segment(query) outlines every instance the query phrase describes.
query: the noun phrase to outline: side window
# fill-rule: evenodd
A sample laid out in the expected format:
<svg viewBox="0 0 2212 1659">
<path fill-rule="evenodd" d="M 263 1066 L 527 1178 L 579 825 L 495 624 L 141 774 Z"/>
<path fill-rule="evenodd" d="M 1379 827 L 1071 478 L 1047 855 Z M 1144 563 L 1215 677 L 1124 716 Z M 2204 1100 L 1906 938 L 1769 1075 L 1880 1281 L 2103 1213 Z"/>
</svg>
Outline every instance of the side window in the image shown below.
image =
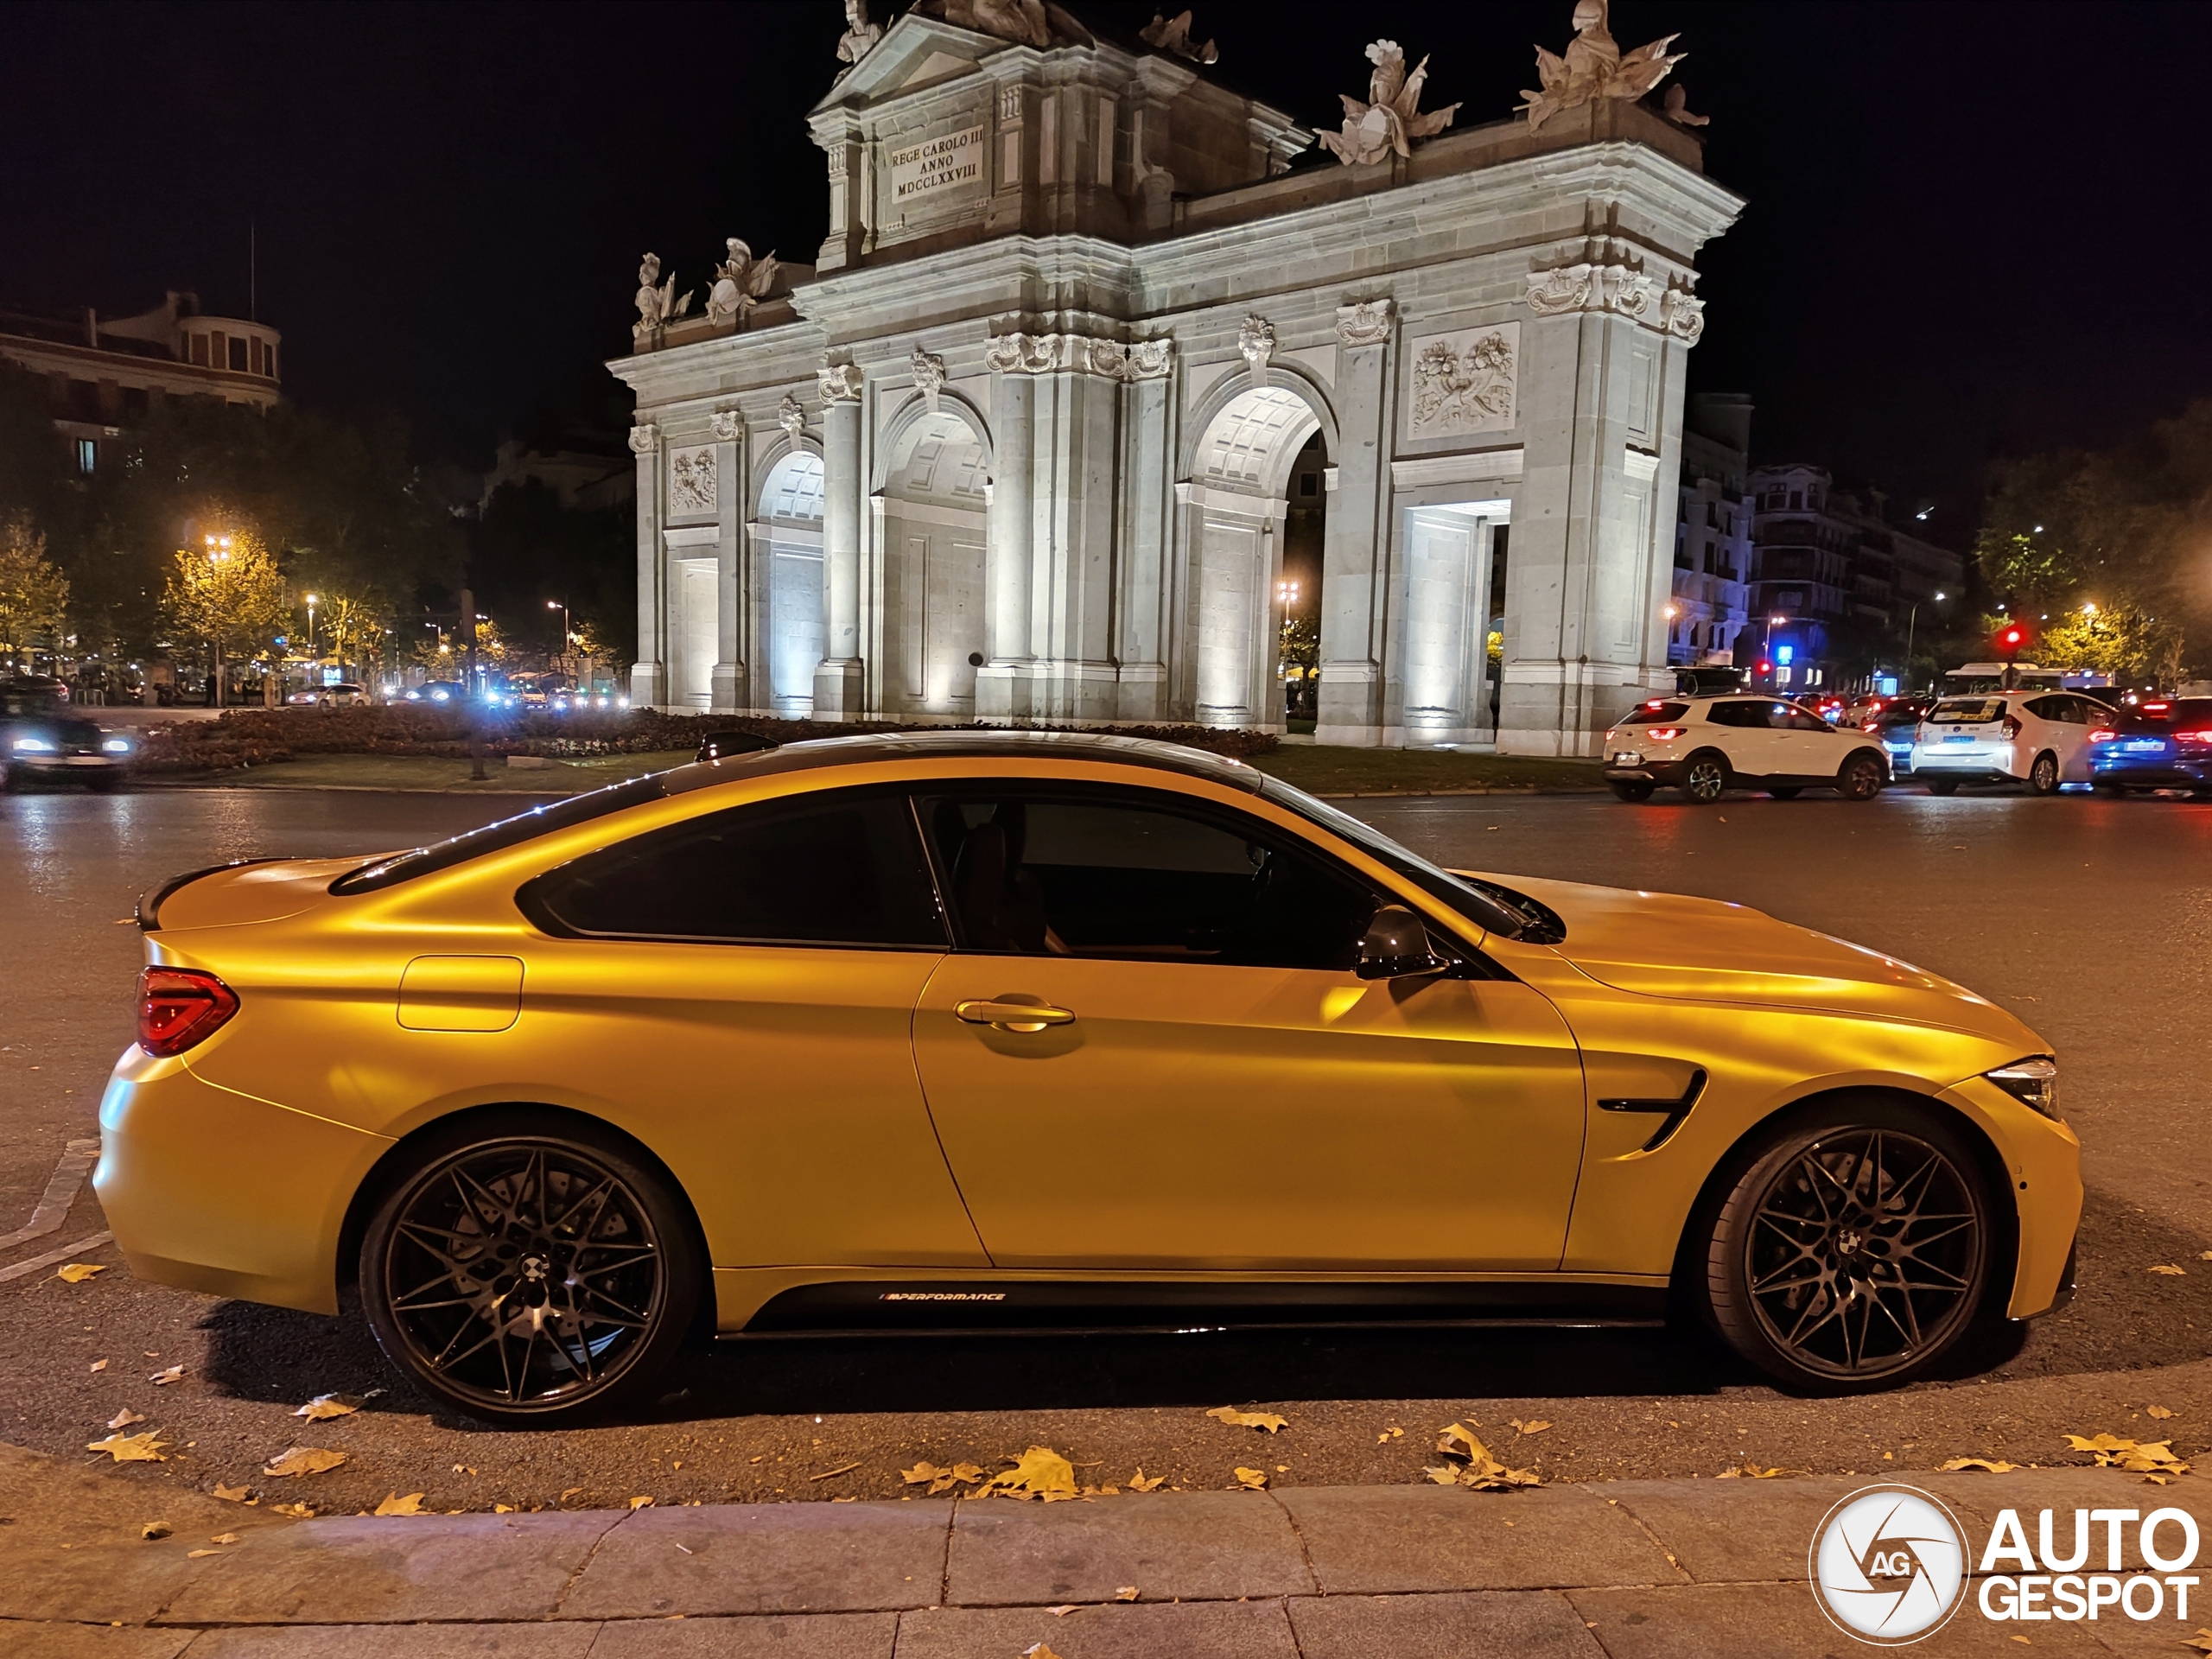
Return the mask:
<svg viewBox="0 0 2212 1659">
<path fill-rule="evenodd" d="M 1371 890 L 1325 860 L 1270 828 L 1188 806 L 1170 795 L 1131 791 L 1066 795 L 980 787 L 927 800 L 924 810 L 963 949 L 1036 955 L 1335 970 L 1349 969 L 1377 902 Z"/>
<path fill-rule="evenodd" d="M 1778 709 L 1786 710 L 1786 721 L 1778 716 L 1774 723 L 1778 727 L 1798 731 L 1823 732 L 1831 729 L 1827 722 L 1808 711 L 1788 705 L 1777 705 Z"/>
<path fill-rule="evenodd" d="M 534 880 L 518 897 L 524 913 L 547 931 L 563 934 L 796 944 L 945 948 L 947 940 L 910 808 L 903 794 L 834 791 L 734 808 L 638 836 L 582 857 Z"/>
<path fill-rule="evenodd" d="M 1744 702 L 1717 702 L 1708 706 L 1707 719 L 1710 723 L 1730 728 L 1758 727 L 1765 724 L 1761 705 Z"/>
<path fill-rule="evenodd" d="M 2039 718 L 2047 721 L 2058 721 L 2067 718 L 2066 707 L 2069 700 L 2056 696 L 2043 696 L 2026 701 L 2024 705 L 2026 710 Z"/>
</svg>

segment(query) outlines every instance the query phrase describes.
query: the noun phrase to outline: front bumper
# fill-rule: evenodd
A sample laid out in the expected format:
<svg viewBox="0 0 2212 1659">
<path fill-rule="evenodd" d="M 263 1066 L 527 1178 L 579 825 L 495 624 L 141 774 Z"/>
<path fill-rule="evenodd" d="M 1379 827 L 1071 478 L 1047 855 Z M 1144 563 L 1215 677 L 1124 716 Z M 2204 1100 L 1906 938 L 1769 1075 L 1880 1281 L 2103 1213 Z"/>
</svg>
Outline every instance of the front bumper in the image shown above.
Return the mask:
<svg viewBox="0 0 2212 1659">
<path fill-rule="evenodd" d="M 9 764 L 16 769 L 41 776 L 92 775 L 121 770 L 128 757 L 94 752 L 85 753 L 16 752 L 9 756 Z"/>
</svg>

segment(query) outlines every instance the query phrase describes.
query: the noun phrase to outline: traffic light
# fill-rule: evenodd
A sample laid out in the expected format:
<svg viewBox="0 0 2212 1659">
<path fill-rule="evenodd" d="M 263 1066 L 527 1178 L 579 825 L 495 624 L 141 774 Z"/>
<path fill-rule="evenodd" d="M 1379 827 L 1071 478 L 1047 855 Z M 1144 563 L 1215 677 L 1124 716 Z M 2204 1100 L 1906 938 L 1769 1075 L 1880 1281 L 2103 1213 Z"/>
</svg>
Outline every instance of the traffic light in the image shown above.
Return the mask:
<svg viewBox="0 0 2212 1659">
<path fill-rule="evenodd" d="M 2001 629 L 1996 638 L 1997 649 L 2007 656 L 2017 654 L 2027 642 L 2026 630 L 2018 624 L 2011 624 Z"/>
<path fill-rule="evenodd" d="M 1771 677 L 1774 671 L 1774 665 L 1772 662 L 1768 660 L 1762 660 L 1758 664 L 1757 671 L 1760 677 Z"/>
</svg>

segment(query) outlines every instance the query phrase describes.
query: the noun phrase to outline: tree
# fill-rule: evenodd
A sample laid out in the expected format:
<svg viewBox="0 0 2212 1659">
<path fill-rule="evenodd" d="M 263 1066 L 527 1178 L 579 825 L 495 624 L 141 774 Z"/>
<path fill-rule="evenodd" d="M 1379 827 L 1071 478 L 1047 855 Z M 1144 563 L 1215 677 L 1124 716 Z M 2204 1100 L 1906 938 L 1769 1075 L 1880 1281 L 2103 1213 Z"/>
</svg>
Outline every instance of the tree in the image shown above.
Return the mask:
<svg viewBox="0 0 2212 1659">
<path fill-rule="evenodd" d="M 44 636 L 52 645 L 65 626 L 70 588 L 68 581 L 46 557 L 46 538 L 26 515 L 18 513 L 0 523 L 0 659 L 11 668 Z"/>
<path fill-rule="evenodd" d="M 2121 686 L 2178 680 L 2182 671 L 2183 629 L 2170 619 L 2161 620 L 2124 601 L 2101 605 L 2088 601 L 2045 627 L 2035 645 L 2036 658 L 2044 666 L 2102 673 Z"/>
<path fill-rule="evenodd" d="M 390 620 L 391 607 L 382 595 L 372 592 L 357 593 L 326 591 L 319 596 L 318 633 L 327 642 L 329 654 L 344 662 L 360 664 L 382 657 L 382 641 Z"/>
<path fill-rule="evenodd" d="M 264 541 L 251 529 L 238 528 L 225 533 L 207 532 L 201 547 L 178 549 L 162 601 L 163 613 L 179 634 L 206 642 L 213 653 L 217 703 L 224 700 L 225 652 L 249 652 L 265 643 L 288 620 L 282 579 Z"/>
</svg>

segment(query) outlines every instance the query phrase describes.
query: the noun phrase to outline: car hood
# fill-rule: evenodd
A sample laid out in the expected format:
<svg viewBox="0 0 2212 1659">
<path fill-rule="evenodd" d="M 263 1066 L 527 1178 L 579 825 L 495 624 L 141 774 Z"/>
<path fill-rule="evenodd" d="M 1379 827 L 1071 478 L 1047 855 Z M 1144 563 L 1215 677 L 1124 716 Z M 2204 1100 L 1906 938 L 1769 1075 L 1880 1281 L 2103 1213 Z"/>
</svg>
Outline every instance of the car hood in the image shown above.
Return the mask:
<svg viewBox="0 0 2212 1659">
<path fill-rule="evenodd" d="M 2048 1046 L 2014 1015 L 1957 984 L 1901 960 L 1737 904 L 1687 896 L 1485 874 L 1480 878 L 1517 889 L 1552 907 L 1565 925 L 1566 938 L 1553 948 L 1584 975 L 1622 991 L 1676 999 L 1748 1004 L 1902 1020 L 2016 1043 L 2024 1055 Z"/>
<path fill-rule="evenodd" d="M 140 899 L 139 925 L 148 931 L 170 932 L 197 928 L 250 925 L 283 919 L 322 902 L 334 879 L 365 861 L 359 857 L 336 859 L 289 858 L 248 861 L 178 876 Z"/>
</svg>

